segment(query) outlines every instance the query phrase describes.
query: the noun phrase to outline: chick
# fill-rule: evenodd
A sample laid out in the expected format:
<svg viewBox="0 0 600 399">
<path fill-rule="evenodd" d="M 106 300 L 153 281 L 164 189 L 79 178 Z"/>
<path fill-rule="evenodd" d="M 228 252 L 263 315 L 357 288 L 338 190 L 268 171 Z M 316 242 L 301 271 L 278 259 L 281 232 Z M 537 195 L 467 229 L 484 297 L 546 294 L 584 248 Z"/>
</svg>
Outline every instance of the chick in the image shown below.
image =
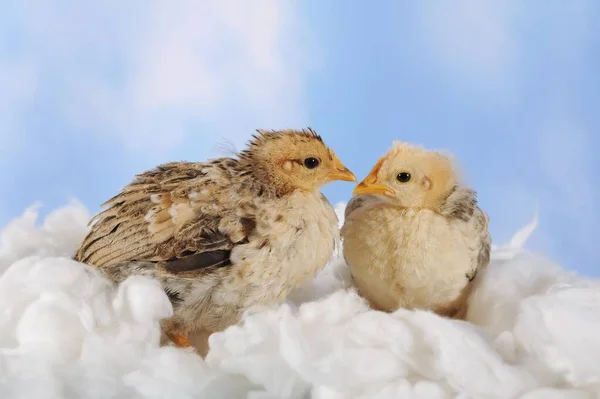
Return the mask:
<svg viewBox="0 0 600 399">
<path fill-rule="evenodd" d="M 347 205 L 345 221 L 341 231 L 344 257 L 349 266 L 358 293 L 368 300 L 372 307 L 384 311 L 393 311 L 399 308 L 430 310 L 447 317 L 462 319 L 466 316 L 468 298 L 477 272 L 488 265 L 490 258 L 491 237 L 488 230 L 489 217 L 477 205 L 476 192 L 461 184 L 458 174 L 449 156 L 405 143 L 395 142 L 392 148 L 378 161 L 369 174 L 354 190 L 353 197 Z"/>
<path fill-rule="evenodd" d="M 120 282 L 132 275 L 147 275 L 160 281 L 173 306 L 174 315 L 162 322 L 163 344 L 170 339 L 180 346 L 189 346 L 189 334 L 206 337 L 238 322 L 243 312 L 253 305 L 270 305 L 283 301 L 290 290 L 308 280 L 326 264 L 339 240 L 337 218 L 331 205 L 319 190 L 325 184 L 338 180 L 357 182 L 356 177 L 343 164 L 317 133 L 310 128 L 305 130 L 257 131 L 247 147 L 233 158 L 226 157 L 198 163 L 186 162 L 167 163 L 139 175 L 117 195 L 105 203 L 109 207 L 94 217 L 90 223 L 95 223 L 75 255 L 76 260 L 98 267 L 113 281 Z M 196 348 L 203 356 L 208 350 L 206 341 Z"/>
</svg>

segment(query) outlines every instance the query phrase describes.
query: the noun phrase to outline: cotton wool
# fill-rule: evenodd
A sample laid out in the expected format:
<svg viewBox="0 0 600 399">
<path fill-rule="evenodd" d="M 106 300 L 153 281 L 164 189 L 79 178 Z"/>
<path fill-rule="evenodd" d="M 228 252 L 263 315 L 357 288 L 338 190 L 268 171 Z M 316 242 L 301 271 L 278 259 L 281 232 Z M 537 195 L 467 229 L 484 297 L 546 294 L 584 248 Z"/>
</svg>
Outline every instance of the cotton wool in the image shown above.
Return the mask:
<svg viewBox="0 0 600 399">
<path fill-rule="evenodd" d="M 341 399 L 354 398 L 591 398 L 600 397 L 600 283 L 565 270 L 542 256 L 523 249 L 528 236 L 535 231 L 535 220 L 514 235 L 509 244 L 493 247 L 491 266 L 478 276 L 467 321 L 445 319 L 429 312 L 400 310 L 391 314 L 373 311 L 352 288 L 350 275 L 339 250 L 325 269 L 310 283 L 295 290 L 284 304 L 248 313 L 242 322 L 210 337 L 211 349 L 205 361 L 189 349 L 159 346 L 159 320 L 172 314 L 170 303 L 158 283 L 146 277 L 132 276 L 117 287 L 93 268 L 70 259 L 88 229 L 89 212 L 75 200 L 38 222 L 39 203 L 27 209 L 22 216 L 10 222 L 0 233 L 0 398 L 287 398 Z M 335 206 L 342 225 L 344 204 Z"/>
</svg>

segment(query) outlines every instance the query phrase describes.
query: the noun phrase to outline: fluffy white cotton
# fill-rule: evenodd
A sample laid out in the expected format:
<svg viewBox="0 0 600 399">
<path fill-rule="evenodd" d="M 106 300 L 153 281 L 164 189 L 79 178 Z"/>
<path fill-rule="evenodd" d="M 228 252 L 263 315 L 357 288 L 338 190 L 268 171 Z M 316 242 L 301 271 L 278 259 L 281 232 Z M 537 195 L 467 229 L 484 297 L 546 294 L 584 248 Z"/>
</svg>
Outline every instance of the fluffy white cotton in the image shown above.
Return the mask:
<svg viewBox="0 0 600 399">
<path fill-rule="evenodd" d="M 87 224 L 90 217 L 89 213 L 79 202 L 72 200 L 67 206 L 58 209 L 51 213 L 40 227 L 35 226 L 38 216 L 38 210 L 42 204 L 37 203 L 26 210 L 22 217 L 12 220 L 0 233 L 0 273 L 13 262 L 27 256 L 33 255 L 48 256 L 63 256 L 71 254 L 76 250 L 82 238 L 87 232 Z"/>
<path fill-rule="evenodd" d="M 551 398 L 591 398 L 600 395 L 600 282 L 571 274 L 543 257 L 521 249 L 528 236 L 535 228 L 535 221 L 520 231 L 508 245 L 494 247 L 492 264 L 479 276 L 467 322 L 449 320 L 428 312 L 399 310 L 392 315 L 374 311 L 353 291 L 349 273 L 339 253 L 314 281 L 294 291 L 285 304 L 246 316 L 245 322 L 210 337 L 211 350 L 205 361 L 190 350 L 159 346 L 159 320 L 172 314 L 170 303 L 156 282 L 144 277 L 132 277 L 116 287 L 92 268 L 69 259 L 87 231 L 88 211 L 75 202 L 50 214 L 42 224 L 37 226 L 37 204 L 2 229 L 0 241 L 0 398 L 336 398 Z M 335 209 L 341 220 L 344 208 L 342 204 Z"/>
</svg>

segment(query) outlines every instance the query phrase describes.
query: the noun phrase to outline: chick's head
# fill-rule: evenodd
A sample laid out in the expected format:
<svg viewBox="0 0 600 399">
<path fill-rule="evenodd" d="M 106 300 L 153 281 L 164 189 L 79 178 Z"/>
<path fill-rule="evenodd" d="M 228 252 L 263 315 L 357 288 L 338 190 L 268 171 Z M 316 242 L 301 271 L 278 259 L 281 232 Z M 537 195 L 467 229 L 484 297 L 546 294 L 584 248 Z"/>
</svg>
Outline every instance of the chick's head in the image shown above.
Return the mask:
<svg viewBox="0 0 600 399">
<path fill-rule="evenodd" d="M 242 153 L 242 157 L 250 161 L 260 176 L 265 178 L 282 190 L 292 191 L 296 189 L 308 191 L 315 191 L 327 183 L 338 180 L 356 182 L 356 177 L 339 159 L 335 154 L 311 128 L 303 130 L 293 130 L 271 131 L 258 130 L 247 150 Z"/>
<path fill-rule="evenodd" d="M 458 177 L 453 164 L 449 157 L 438 152 L 430 151 L 407 143 L 395 142 L 393 146 L 376 164 L 365 179 L 357 185 L 353 193 L 355 195 L 367 194 L 381 197 L 402 207 L 439 210 L 447 197 L 458 183 Z"/>
</svg>

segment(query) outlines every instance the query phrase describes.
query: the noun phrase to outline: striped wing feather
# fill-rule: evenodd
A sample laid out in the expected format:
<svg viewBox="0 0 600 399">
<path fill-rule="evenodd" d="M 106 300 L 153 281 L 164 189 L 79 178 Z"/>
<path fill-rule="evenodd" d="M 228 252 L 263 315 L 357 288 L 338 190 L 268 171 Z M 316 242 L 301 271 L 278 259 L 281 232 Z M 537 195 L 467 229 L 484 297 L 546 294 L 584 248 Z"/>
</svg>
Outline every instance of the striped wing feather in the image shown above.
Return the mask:
<svg viewBox="0 0 600 399">
<path fill-rule="evenodd" d="M 173 163 L 164 165 L 140 175 L 120 193 L 103 204 L 108 208 L 92 219 L 92 228 L 75 256 L 76 260 L 102 268 L 109 267 L 122 262 L 149 261 L 164 263 L 166 270 L 174 273 L 229 264 L 229 253 L 235 245 L 246 241 L 252 226 L 251 219 L 239 216 L 233 212 L 227 212 L 227 204 L 219 204 L 219 198 L 227 198 L 227 195 L 208 195 L 209 201 L 196 199 L 198 190 L 207 189 L 221 190 L 232 185 L 227 183 L 230 178 L 225 168 L 219 168 L 217 164 Z"/>
</svg>

